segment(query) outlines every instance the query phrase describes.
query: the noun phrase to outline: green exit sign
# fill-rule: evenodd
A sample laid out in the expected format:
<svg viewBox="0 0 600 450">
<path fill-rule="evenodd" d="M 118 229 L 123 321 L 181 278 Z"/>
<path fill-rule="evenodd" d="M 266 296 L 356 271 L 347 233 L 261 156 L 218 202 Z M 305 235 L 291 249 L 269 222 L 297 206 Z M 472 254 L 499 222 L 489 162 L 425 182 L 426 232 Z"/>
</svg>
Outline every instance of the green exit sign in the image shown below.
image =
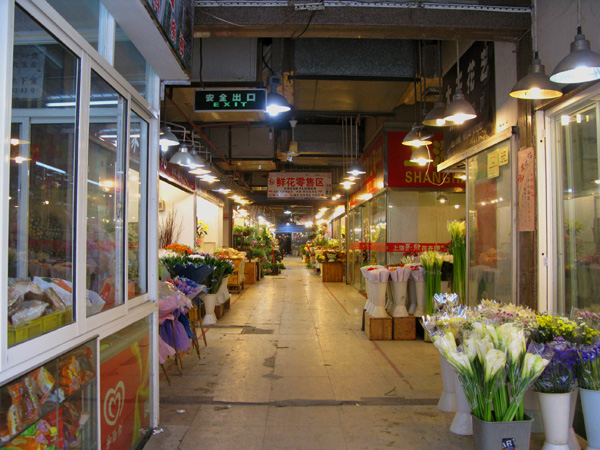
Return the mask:
<svg viewBox="0 0 600 450">
<path fill-rule="evenodd" d="M 201 89 L 195 91 L 194 106 L 195 112 L 218 111 L 266 111 L 266 100 L 267 96 L 266 89 Z"/>
</svg>

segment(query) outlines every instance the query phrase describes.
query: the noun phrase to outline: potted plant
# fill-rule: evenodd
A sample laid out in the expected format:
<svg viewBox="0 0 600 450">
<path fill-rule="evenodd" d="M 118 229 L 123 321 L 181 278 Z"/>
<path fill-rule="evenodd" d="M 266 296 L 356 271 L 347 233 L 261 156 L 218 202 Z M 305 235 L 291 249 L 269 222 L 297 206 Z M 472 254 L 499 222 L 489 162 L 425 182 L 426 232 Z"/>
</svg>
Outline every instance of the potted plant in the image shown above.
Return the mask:
<svg viewBox="0 0 600 450">
<path fill-rule="evenodd" d="M 512 323 L 507 323 L 499 326 L 489 325 L 485 326 L 479 322 L 473 322 L 471 332 L 464 331 L 465 337 L 463 346 L 457 348 L 454 335 L 450 331 L 443 335 L 434 337 L 434 343 L 456 372 L 466 398 L 470 406 L 473 419 L 474 450 L 495 450 L 503 448 L 517 448 L 524 450 L 529 449 L 529 444 L 532 420 L 523 414 L 523 396 L 530 385 L 539 377 L 549 361 L 540 354 L 527 351 L 525 335 L 522 328 Z M 509 391 L 507 380 L 511 383 Z"/>
</svg>

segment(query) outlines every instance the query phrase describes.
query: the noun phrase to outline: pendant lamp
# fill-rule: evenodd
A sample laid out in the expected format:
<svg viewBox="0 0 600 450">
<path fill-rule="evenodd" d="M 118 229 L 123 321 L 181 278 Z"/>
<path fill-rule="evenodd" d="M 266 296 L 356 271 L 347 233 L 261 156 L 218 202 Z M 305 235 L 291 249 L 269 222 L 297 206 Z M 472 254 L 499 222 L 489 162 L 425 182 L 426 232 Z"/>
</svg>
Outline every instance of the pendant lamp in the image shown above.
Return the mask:
<svg viewBox="0 0 600 450">
<path fill-rule="evenodd" d="M 442 193 L 437 196 L 437 200 L 438 202 L 443 204 L 447 202 L 448 201 L 448 197 L 443 193 Z"/>
<path fill-rule="evenodd" d="M 546 74 L 544 65 L 542 65 L 537 49 L 537 1 L 533 0 L 532 9 L 532 37 L 534 52 L 534 57 L 526 76 L 520 79 L 512 89 L 510 93 L 511 97 L 528 100 L 550 99 L 559 97 L 563 95 L 559 86 L 552 82 Z"/>
<path fill-rule="evenodd" d="M 569 84 L 572 83 L 581 83 L 600 79 L 600 55 L 591 51 L 590 40 L 586 40 L 580 25 L 577 29 L 577 34 L 570 46 L 570 53 L 558 63 L 549 80 L 559 83 Z"/>
<path fill-rule="evenodd" d="M 192 155 L 188 151 L 187 147 L 184 143 L 177 151 L 169 160 L 170 163 L 186 167 L 194 167 L 195 162 Z"/>
<path fill-rule="evenodd" d="M 422 125 L 415 123 L 410 131 L 403 140 L 403 145 L 417 147 L 432 144 L 431 138 L 432 134 L 427 128 Z"/>
<path fill-rule="evenodd" d="M 440 97 L 438 101 L 434 105 L 433 109 L 426 115 L 422 123 L 427 126 L 440 127 L 447 127 L 453 124 L 445 120 L 446 114 L 446 104 L 443 100 L 442 91 L 442 82 L 443 78 L 442 69 L 441 41 L 438 41 L 438 64 Z"/>
<path fill-rule="evenodd" d="M 163 126 L 160 131 L 159 138 L 159 144 L 162 150 L 165 151 L 167 150 L 169 146 L 177 145 L 181 144 L 178 139 L 172 132 L 170 126 Z"/>
<path fill-rule="evenodd" d="M 270 76 L 268 80 L 268 84 L 270 85 L 270 90 L 267 96 L 267 104 L 266 111 L 270 116 L 274 117 L 280 114 L 280 113 L 289 111 L 291 107 L 283 95 L 277 93 L 277 86 L 281 86 L 281 78 L 277 76 Z"/>
<path fill-rule="evenodd" d="M 355 177 L 357 177 L 360 175 L 366 174 L 366 171 L 358 159 L 358 123 L 356 125 L 356 158 L 354 162 L 350 166 L 347 171 L 347 173 Z M 352 138 L 353 132 L 351 128 L 350 133 L 351 138 L 350 141 L 350 149 L 352 154 Z M 358 116 L 356 120 L 358 121 Z M 351 123 L 350 126 L 352 127 Z"/>
<path fill-rule="evenodd" d="M 411 157 L 410 162 L 417 163 L 422 166 L 428 163 L 433 161 L 430 156 L 428 150 L 426 146 L 422 146 L 416 148 L 413 152 Z"/>
<path fill-rule="evenodd" d="M 446 103 L 439 101 L 434 104 L 434 108 L 428 113 L 423 121 L 423 125 L 438 127 L 448 126 L 453 125 L 445 120 L 446 114 Z"/>
<path fill-rule="evenodd" d="M 457 125 L 463 124 L 465 121 L 478 117 L 473 107 L 466 99 L 464 94 L 461 89 L 457 89 L 450 104 L 447 106 L 445 120 Z M 459 68 L 459 41 L 456 42 L 457 54 L 456 65 L 458 74 Z"/>
</svg>

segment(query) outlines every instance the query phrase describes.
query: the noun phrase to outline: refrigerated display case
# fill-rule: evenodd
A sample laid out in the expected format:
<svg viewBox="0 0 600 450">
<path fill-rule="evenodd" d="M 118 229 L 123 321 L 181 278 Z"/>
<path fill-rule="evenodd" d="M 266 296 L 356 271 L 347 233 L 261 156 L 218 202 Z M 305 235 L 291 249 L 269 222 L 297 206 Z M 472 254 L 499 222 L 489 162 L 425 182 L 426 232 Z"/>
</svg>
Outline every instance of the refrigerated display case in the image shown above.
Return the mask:
<svg viewBox="0 0 600 450">
<path fill-rule="evenodd" d="M 97 424 L 96 409 L 97 395 L 96 338 L 4 384 L 0 389 L 0 448 L 8 450 L 38 450 L 97 449 Z"/>
</svg>

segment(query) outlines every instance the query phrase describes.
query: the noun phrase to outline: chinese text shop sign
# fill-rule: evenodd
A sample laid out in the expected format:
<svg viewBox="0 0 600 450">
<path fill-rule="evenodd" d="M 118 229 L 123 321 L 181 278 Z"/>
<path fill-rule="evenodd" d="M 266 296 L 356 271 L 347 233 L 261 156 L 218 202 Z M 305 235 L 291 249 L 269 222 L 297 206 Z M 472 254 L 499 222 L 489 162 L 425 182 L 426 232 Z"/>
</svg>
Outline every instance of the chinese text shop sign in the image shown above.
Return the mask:
<svg viewBox="0 0 600 450">
<path fill-rule="evenodd" d="M 187 69 L 191 69 L 193 35 L 194 0 L 146 0 L 155 18 L 175 53 Z"/>
<path fill-rule="evenodd" d="M 331 173 L 305 173 L 283 172 L 270 172 L 268 182 L 268 198 L 324 198 L 332 195 L 332 180 Z"/>
<path fill-rule="evenodd" d="M 389 131 L 387 135 L 388 147 L 388 187 L 395 187 L 424 188 L 465 188 L 465 182 L 451 173 L 437 173 L 437 165 L 442 162 L 444 146 L 444 133 L 434 133 L 432 144 L 428 146 L 432 162 L 423 166 L 410 161 L 414 147 L 405 146 L 401 143 L 408 132 Z"/>
<path fill-rule="evenodd" d="M 148 429 L 150 422 L 149 396 L 150 392 L 149 375 L 149 337 L 147 333 L 137 341 L 131 342 L 126 342 L 126 337 L 122 336 L 125 345 L 113 341 L 105 352 L 111 352 L 113 348 L 119 346 L 119 351 L 101 363 L 100 397 L 101 401 L 101 450 L 127 450 L 133 448 L 142 436 L 143 431 Z"/>
<path fill-rule="evenodd" d="M 266 111 L 266 89 L 223 89 L 219 90 L 195 90 L 194 109 L 196 112 L 205 111 Z"/>
</svg>

